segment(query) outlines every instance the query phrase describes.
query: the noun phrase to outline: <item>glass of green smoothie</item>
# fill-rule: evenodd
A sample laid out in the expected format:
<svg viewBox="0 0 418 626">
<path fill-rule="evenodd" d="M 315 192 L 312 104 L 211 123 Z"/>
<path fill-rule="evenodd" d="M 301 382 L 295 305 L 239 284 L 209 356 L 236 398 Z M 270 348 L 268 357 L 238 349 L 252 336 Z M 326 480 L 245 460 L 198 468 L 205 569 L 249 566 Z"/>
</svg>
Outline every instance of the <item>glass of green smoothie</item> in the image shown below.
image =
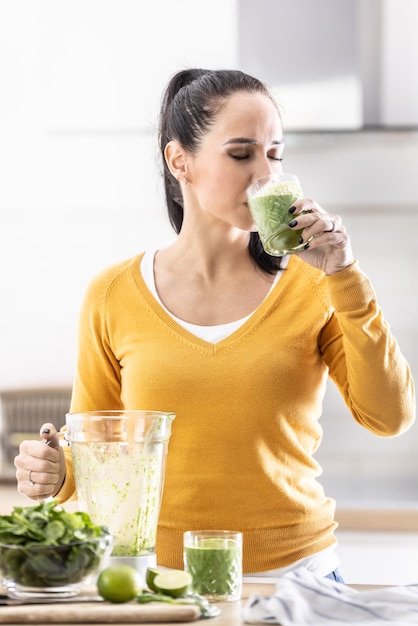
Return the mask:
<svg viewBox="0 0 418 626">
<path fill-rule="evenodd" d="M 303 249 L 307 242 L 299 243 L 302 229 L 291 229 L 288 225 L 295 217 L 287 211 L 295 202 L 303 196 L 297 176 L 289 173 L 278 172 L 267 175 L 253 183 L 247 190 L 248 198 L 248 205 L 265 251 L 272 256 L 282 256 L 294 253 Z"/>
<path fill-rule="evenodd" d="M 233 601 L 241 599 L 242 585 L 242 533 L 237 531 L 221 530 L 197 530 L 184 532 L 184 568 L 192 575 L 192 591 L 204 596 L 210 601 Z"/>
</svg>

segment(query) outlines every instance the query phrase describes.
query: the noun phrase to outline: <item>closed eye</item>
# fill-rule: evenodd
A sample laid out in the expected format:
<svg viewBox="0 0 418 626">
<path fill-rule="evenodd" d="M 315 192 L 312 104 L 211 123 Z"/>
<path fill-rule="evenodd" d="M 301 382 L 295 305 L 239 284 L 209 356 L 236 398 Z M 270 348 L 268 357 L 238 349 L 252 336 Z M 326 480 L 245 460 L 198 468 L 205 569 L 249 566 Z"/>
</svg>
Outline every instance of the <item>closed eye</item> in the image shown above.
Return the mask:
<svg viewBox="0 0 418 626">
<path fill-rule="evenodd" d="M 231 154 L 230 156 L 235 160 L 239 160 L 237 161 L 249 159 L 251 155 L 248 154 L 242 155 Z"/>
<path fill-rule="evenodd" d="M 242 155 L 234 154 L 230 154 L 231 158 L 238 161 L 243 160 L 249 159 L 253 155 L 247 154 Z M 284 158 L 285 157 L 280 157 L 273 155 L 268 155 L 268 158 L 273 160 L 274 161 L 278 162 L 282 162 Z"/>
</svg>

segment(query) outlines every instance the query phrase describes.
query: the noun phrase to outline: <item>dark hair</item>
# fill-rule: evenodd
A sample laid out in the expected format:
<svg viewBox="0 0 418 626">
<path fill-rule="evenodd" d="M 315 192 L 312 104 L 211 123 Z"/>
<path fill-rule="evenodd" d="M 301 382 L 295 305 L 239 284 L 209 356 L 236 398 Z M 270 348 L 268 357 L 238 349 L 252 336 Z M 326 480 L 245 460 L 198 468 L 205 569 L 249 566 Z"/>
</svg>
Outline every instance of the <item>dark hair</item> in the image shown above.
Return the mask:
<svg viewBox="0 0 418 626">
<path fill-rule="evenodd" d="M 238 92 L 260 93 L 267 96 L 277 106 L 265 84 L 259 80 L 239 70 L 221 70 L 187 69 L 178 72 L 171 78 L 163 95 L 159 123 L 159 144 L 162 160 L 166 202 L 170 222 L 176 233 L 180 231 L 183 220 L 183 199 L 179 183 L 171 173 L 164 158 L 164 151 L 168 141 L 177 140 L 191 155 L 198 151 L 201 139 L 208 129 L 228 98 Z M 264 250 L 257 232 L 250 232 L 249 252 L 256 263 L 266 272 L 275 273 L 280 267 L 280 258 L 268 255 Z"/>
</svg>

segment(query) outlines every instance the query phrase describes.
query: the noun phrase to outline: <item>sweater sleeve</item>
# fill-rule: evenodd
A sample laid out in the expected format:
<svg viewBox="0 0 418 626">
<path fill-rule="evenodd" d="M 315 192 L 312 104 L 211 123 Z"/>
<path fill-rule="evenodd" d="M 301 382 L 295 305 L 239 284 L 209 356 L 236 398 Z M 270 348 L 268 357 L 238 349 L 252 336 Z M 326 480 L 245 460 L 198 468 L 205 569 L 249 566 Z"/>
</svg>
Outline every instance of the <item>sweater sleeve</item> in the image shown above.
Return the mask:
<svg viewBox="0 0 418 626">
<path fill-rule="evenodd" d="M 321 336 L 321 349 L 329 369 L 329 375 L 336 384 L 355 419 L 363 426 L 375 434 L 383 436 L 395 436 L 407 430 L 415 421 L 415 396 L 414 383 L 409 366 L 400 349 L 378 304 L 372 284 L 356 262 L 337 274 L 325 277 L 328 292 L 334 311 Z"/>
<path fill-rule="evenodd" d="M 76 412 L 98 410 L 113 410 L 122 409 L 120 364 L 112 349 L 107 326 L 107 300 L 112 284 L 112 274 L 105 281 L 100 275 L 89 285 L 81 308 L 78 331 L 76 375 L 74 383 L 71 404 L 71 411 Z"/>
<path fill-rule="evenodd" d="M 64 452 L 66 464 L 66 476 L 63 484 L 58 494 L 54 497 L 60 504 L 77 499 L 76 492 L 73 469 L 72 462 L 71 452 L 71 448 L 67 446 L 68 447 L 64 447 Z"/>
<path fill-rule="evenodd" d="M 113 354 L 108 336 L 106 321 L 106 301 L 111 282 L 98 276 L 90 285 L 86 292 L 80 314 L 78 332 L 77 359 L 76 376 L 74 381 L 70 412 L 80 412 L 98 410 L 115 410 L 123 408 L 120 395 L 120 368 L 116 356 Z M 64 451 L 66 463 L 66 478 L 56 498 L 61 503 L 76 499 L 76 494 L 70 447 L 65 447 Z"/>
</svg>

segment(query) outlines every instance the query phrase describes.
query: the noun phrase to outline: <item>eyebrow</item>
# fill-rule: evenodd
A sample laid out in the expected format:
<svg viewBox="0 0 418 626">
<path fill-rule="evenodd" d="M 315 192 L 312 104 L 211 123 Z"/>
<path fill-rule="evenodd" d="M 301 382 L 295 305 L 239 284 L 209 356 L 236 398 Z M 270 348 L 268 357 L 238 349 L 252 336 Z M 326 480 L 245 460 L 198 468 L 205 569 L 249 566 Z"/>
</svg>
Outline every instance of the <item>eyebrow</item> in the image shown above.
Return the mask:
<svg viewBox="0 0 418 626">
<path fill-rule="evenodd" d="M 255 140 L 243 137 L 236 137 L 238 138 L 233 138 L 225 142 L 223 145 L 234 144 L 240 144 L 257 145 L 258 142 Z M 280 145 L 284 143 L 283 140 L 274 140 L 271 145 Z"/>
</svg>

